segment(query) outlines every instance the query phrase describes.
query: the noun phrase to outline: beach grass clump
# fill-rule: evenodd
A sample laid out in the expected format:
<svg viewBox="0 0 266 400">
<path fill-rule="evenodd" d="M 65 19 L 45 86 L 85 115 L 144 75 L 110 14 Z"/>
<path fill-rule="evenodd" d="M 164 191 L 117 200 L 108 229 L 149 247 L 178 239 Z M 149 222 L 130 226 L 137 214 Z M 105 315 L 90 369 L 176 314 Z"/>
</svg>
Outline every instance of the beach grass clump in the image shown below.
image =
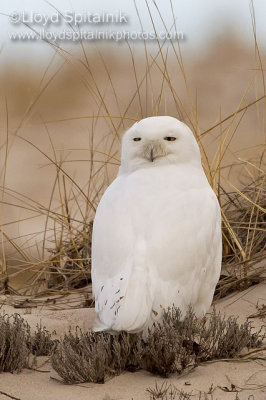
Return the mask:
<svg viewBox="0 0 266 400">
<path fill-rule="evenodd" d="M 0 316 L 0 372 L 20 372 L 23 368 L 28 366 L 28 359 L 30 352 L 29 348 L 28 343 L 30 343 L 30 330 L 29 326 L 22 317 L 18 314 L 14 314 L 10 316 L 6 315 Z"/>
<path fill-rule="evenodd" d="M 143 369 L 166 378 L 172 373 L 181 373 L 185 370 L 196 367 L 202 362 L 218 359 L 228 359 L 236 357 L 245 348 L 256 348 L 261 346 L 264 336 L 261 332 L 253 332 L 250 322 L 239 324 L 236 317 L 227 318 L 214 311 L 210 316 L 198 319 L 190 309 L 183 319 L 179 309 L 174 307 L 165 313 L 161 322 L 156 324 L 144 334 L 133 334 L 125 332 L 118 334 L 113 334 L 106 332 L 83 332 L 78 328 L 74 334 L 71 332 L 67 333 L 54 349 L 51 355 L 52 366 L 65 383 L 97 382 L 102 383 L 111 376 L 118 375 L 124 371 L 132 371 Z"/>
<path fill-rule="evenodd" d="M 63 340 L 58 345 L 55 349 L 51 357 L 53 367 L 61 377 L 65 383 L 71 384 L 79 382 L 85 382 L 87 381 L 100 383 L 104 382 L 105 377 L 107 373 L 107 368 L 110 363 L 109 354 L 110 356 L 109 345 L 110 338 L 104 334 L 97 334 L 90 332 L 83 333 L 78 327 L 74 333 L 70 332 L 64 336 Z"/>
<path fill-rule="evenodd" d="M 68 238 L 60 243 L 55 248 L 48 250 L 52 255 L 48 264 L 46 281 L 48 289 L 58 290 L 67 290 L 83 288 L 91 283 L 91 249 L 92 231 L 93 223 L 91 222 L 83 224 L 83 229 L 71 235 L 71 239 Z"/>
<path fill-rule="evenodd" d="M 209 316 L 199 319 L 195 315 L 191 308 L 183 318 L 179 309 L 173 307 L 165 312 L 161 321 L 155 324 L 145 332 L 135 333 L 121 332 L 117 333 L 101 332 L 84 332 L 77 326 L 75 332 L 69 331 L 61 340 L 53 339 L 53 334 L 40 324 L 33 333 L 28 323 L 18 314 L 0 316 L 0 372 L 20 372 L 24 368 L 30 367 L 29 356 L 49 356 L 54 369 L 66 384 L 87 382 L 104 383 L 108 378 L 118 375 L 125 371 L 133 372 L 142 369 L 163 377 L 167 377 L 172 373 L 181 373 L 195 367 L 203 362 L 221 359 L 231 359 L 237 357 L 243 349 L 260 348 L 265 338 L 265 334 L 260 331 L 253 332 L 250 322 L 238 323 L 237 318 L 233 317 L 228 318 L 213 311 Z"/>
<path fill-rule="evenodd" d="M 124 332 L 114 335 L 106 332 L 83 332 L 80 328 L 76 328 L 75 333 L 69 331 L 58 345 L 54 349 L 51 355 L 52 366 L 61 377 L 65 383 L 71 384 L 79 382 L 87 382 L 104 383 L 107 377 L 121 374 L 124 370 L 132 370 L 139 369 L 138 355 L 141 354 L 142 348 L 140 344 L 142 340 L 140 335 L 131 334 Z"/>
<path fill-rule="evenodd" d="M 49 353 L 50 355 L 52 349 L 56 342 L 52 337 L 56 332 L 55 331 L 51 333 L 50 332 L 46 327 L 41 325 L 41 323 L 36 325 L 36 329 L 34 332 L 31 336 L 29 345 L 31 353 L 36 356 L 49 356 Z"/>
<path fill-rule="evenodd" d="M 17 312 L 16 314 L 0 316 L 0 373 L 3 372 L 20 373 L 22 369 L 30 366 L 30 355 L 37 356 L 49 356 L 57 341 L 53 340 L 52 336 L 55 332 L 51 333 L 44 327 L 41 324 L 37 325 L 36 330 L 32 333 L 30 326 Z"/>
</svg>

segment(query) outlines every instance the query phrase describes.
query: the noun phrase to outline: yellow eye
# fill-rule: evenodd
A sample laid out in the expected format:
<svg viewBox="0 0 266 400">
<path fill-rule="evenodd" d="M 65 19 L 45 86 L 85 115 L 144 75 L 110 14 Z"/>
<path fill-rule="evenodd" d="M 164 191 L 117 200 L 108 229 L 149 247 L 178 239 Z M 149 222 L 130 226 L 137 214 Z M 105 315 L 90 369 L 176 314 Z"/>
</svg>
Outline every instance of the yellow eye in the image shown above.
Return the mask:
<svg viewBox="0 0 266 400">
<path fill-rule="evenodd" d="M 171 141 L 175 141 L 176 139 L 176 137 L 172 137 L 168 136 L 163 138 L 165 139 L 163 140 Z"/>
<path fill-rule="evenodd" d="M 135 141 L 140 141 L 142 139 L 138 137 L 133 139 Z"/>
</svg>

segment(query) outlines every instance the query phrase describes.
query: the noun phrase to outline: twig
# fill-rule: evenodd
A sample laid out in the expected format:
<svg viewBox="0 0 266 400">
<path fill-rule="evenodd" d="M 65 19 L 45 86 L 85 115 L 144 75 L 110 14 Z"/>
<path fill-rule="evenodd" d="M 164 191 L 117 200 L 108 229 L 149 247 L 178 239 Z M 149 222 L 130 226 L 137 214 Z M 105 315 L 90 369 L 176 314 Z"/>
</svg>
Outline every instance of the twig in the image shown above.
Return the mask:
<svg viewBox="0 0 266 400">
<path fill-rule="evenodd" d="M 2 391 L 0 391 L 0 394 L 2 394 L 14 400 L 22 400 L 18 398 L 8 394 L 9 393 L 6 393 Z"/>
<path fill-rule="evenodd" d="M 260 348 L 254 349 L 246 353 L 241 355 L 240 353 L 239 357 L 242 358 L 243 358 L 251 354 L 252 354 L 266 350 L 266 346 Z"/>
</svg>

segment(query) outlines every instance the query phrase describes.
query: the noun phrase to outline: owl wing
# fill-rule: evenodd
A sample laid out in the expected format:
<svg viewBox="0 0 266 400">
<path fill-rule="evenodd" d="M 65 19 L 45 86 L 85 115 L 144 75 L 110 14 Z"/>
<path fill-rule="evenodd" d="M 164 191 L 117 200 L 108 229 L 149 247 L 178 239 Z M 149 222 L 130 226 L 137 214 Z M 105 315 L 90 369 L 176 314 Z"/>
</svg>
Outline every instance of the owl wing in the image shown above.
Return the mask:
<svg viewBox="0 0 266 400">
<path fill-rule="evenodd" d="M 103 196 L 98 207 L 94 222 L 92 244 L 92 281 L 95 300 L 95 308 L 98 319 L 95 330 L 111 329 L 132 331 L 136 327 L 144 325 L 147 319 L 148 308 L 147 293 L 147 279 L 144 275 L 147 271 L 143 265 L 145 248 L 142 232 L 143 220 L 140 226 L 135 217 L 140 217 L 138 200 L 134 201 L 134 197 L 131 197 L 132 187 L 123 177 L 118 177 L 109 187 Z"/>
</svg>

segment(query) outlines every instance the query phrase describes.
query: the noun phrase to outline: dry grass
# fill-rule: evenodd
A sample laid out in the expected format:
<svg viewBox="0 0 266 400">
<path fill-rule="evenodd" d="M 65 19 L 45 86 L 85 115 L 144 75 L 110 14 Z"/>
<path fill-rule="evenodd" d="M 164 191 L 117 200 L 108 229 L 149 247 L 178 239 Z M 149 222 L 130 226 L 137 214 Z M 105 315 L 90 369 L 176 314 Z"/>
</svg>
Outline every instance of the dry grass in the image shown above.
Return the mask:
<svg viewBox="0 0 266 400">
<path fill-rule="evenodd" d="M 147 388 L 147 392 L 150 394 L 150 400 L 193 400 L 191 399 L 200 400 L 212 400 L 216 399 L 216 396 L 212 394 L 212 386 L 209 390 L 209 392 L 200 392 L 198 396 L 192 393 L 187 392 L 177 389 L 174 385 L 164 382 L 160 385 L 156 383 L 154 387 Z M 235 400 L 239 400 L 238 392 L 236 393 L 234 399 Z M 248 398 L 254 400 L 257 398 L 252 395 Z"/>
<path fill-rule="evenodd" d="M 225 115 L 221 106 L 220 117 L 203 129 L 199 114 L 197 92 L 189 87 L 191 78 L 187 73 L 179 43 L 164 42 L 150 48 L 148 43 L 144 43 L 144 64 L 140 60 L 141 49 L 137 55 L 129 45 L 127 54 L 130 66 L 124 60 L 126 52 L 121 50 L 119 61 L 127 72 L 127 81 L 134 82 L 125 99 L 121 100 L 120 89 L 116 84 L 117 77 L 112 69 L 112 51 L 105 52 L 100 49 L 94 54 L 80 41 L 80 56 L 74 56 L 60 47 L 52 46 L 55 54 L 44 71 L 18 122 L 13 123 L 7 100 L 5 104 L 5 125 L 0 146 L 2 156 L 0 209 L 1 227 L 1 279 L 3 292 L 24 294 L 31 296 L 57 292 L 66 293 L 73 289 L 85 286 L 90 282 L 90 253 L 92 221 L 101 195 L 116 173 L 119 163 L 119 151 L 122 133 L 133 122 L 147 116 L 169 114 L 185 121 L 193 130 L 200 146 L 204 168 L 210 183 L 217 194 L 222 207 L 224 250 L 222 275 L 215 296 L 222 297 L 235 290 L 241 290 L 264 279 L 265 263 L 261 263 L 265 258 L 265 210 L 265 111 L 266 107 L 263 65 L 256 35 L 254 11 L 251 7 L 251 19 L 254 29 L 255 65 L 252 78 L 246 90 L 238 99 L 238 105 Z M 68 118 L 58 118 L 53 109 L 52 118 L 42 119 L 38 128 L 47 141 L 41 143 L 27 136 L 28 121 L 34 121 L 34 112 L 44 107 L 42 99 L 64 73 L 65 64 L 70 68 L 72 78 L 78 81 L 83 92 L 87 94 L 90 113 L 80 116 L 70 115 L 71 105 L 66 103 Z M 44 192 L 46 201 L 37 198 L 37 189 L 34 194 L 22 192 L 9 185 L 8 175 L 12 146 L 18 144 L 29 151 L 34 151 L 44 167 L 49 168 L 50 193 Z M 256 147 L 255 158 L 239 160 L 238 150 L 234 150 L 235 143 L 243 128 L 242 122 L 250 115 L 252 121 L 256 113 L 259 121 L 260 146 Z M 51 130 L 55 122 L 59 131 L 63 123 L 64 130 L 73 131 L 73 123 L 78 123 L 86 122 L 83 145 L 74 142 L 64 153 L 55 144 Z M 11 227 L 17 228 L 35 220 L 39 222 L 37 232 L 32 231 L 30 235 L 12 234 Z M 69 171 L 69 166 L 76 162 L 80 168 L 85 163 L 86 178 L 84 182 Z M 147 5 L 152 23 L 155 13 L 164 25 L 160 11 L 154 1 L 153 8 Z M 14 212 L 15 218 L 5 220 L 9 212 Z M 61 64 L 54 67 L 54 58 L 61 60 Z M 28 281 L 21 281 L 21 276 L 28 276 Z M 17 279 L 19 283 L 14 290 L 13 284 Z M 239 178 L 245 173 L 243 183 Z M 57 93 L 54 86 L 53 97 Z M 78 97 L 78 91 L 72 94 Z"/>
<path fill-rule="evenodd" d="M 19 373 L 24 368 L 29 367 L 31 362 L 29 358 L 30 354 L 37 356 L 46 356 L 50 354 L 52 349 L 56 342 L 51 336 L 56 332 L 51 333 L 44 327 L 37 325 L 37 329 L 33 332 L 32 332 L 28 323 L 18 314 L 11 315 L 6 315 L 0 316 L 0 372 L 15 372 Z"/>
<path fill-rule="evenodd" d="M 33 334 L 31 334 L 29 347 L 32 354 L 36 356 L 46 356 L 50 355 L 51 351 L 57 341 L 51 337 L 57 333 L 55 332 L 50 333 L 44 326 L 43 328 L 40 322 L 40 325 L 37 325 L 36 329 Z"/>
<path fill-rule="evenodd" d="M 189 400 L 193 397 L 190 393 L 182 391 L 180 391 L 171 384 L 164 382 L 160 385 L 156 383 L 154 387 L 150 387 L 146 390 L 150 395 L 150 400 L 155 400 L 159 399 L 164 400 Z M 204 399 L 203 397 L 202 400 Z"/>
<path fill-rule="evenodd" d="M 28 365 L 28 359 L 30 352 L 28 345 L 30 341 L 30 334 L 28 325 L 19 314 L 15 314 L 11 316 L 5 315 L 0 317 L 0 372 L 19 372 Z"/>
<path fill-rule="evenodd" d="M 65 383 L 91 382 L 102 383 L 109 377 L 120 374 L 126 370 L 133 371 L 144 369 L 152 373 L 167 377 L 173 372 L 181 373 L 185 370 L 194 368 L 202 362 L 221 359 L 231 359 L 237 357 L 243 348 L 250 349 L 260 347 L 264 338 L 260 332 L 252 332 L 250 323 L 238 324 L 237 318 L 226 318 L 213 312 L 210 317 L 198 320 L 190 309 L 182 321 L 179 309 L 174 308 L 165 313 L 163 321 L 155 325 L 144 340 L 142 334 L 130 334 L 125 332 L 115 335 L 105 332 L 98 333 L 90 332 L 83 333 L 79 328 L 73 333 L 69 332 L 56 346 L 51 356 L 52 365 Z"/>
<path fill-rule="evenodd" d="M 160 323 L 156 323 L 145 335 L 123 332 L 114 335 L 107 332 L 83 332 L 78 326 L 74 333 L 70 331 L 60 340 L 52 338 L 55 332 L 51 333 L 44 327 L 38 324 L 36 330 L 32 331 L 27 322 L 18 314 L 0 316 L 0 372 L 20 372 L 24 368 L 32 368 L 37 356 L 49 356 L 53 367 L 65 383 L 70 384 L 85 382 L 103 383 L 112 376 L 118 375 L 125 371 L 133 372 L 142 369 L 167 378 L 171 373 L 180 373 L 193 369 L 201 363 L 220 359 L 227 360 L 240 357 L 247 357 L 257 351 L 261 349 L 266 335 L 252 330 L 250 322 L 239 324 L 236 318 L 232 317 L 226 318 L 214 312 L 207 318 L 197 319 L 192 310 L 187 311 L 186 317 L 182 318 L 179 309 L 173 308 L 165 312 L 163 319 Z M 239 354 L 244 348 L 244 353 Z"/>
<path fill-rule="evenodd" d="M 80 288 L 88 285 L 91 281 L 91 241 L 92 229 L 93 223 L 84 224 L 84 231 L 76 234 L 71 242 L 62 243 L 59 249 L 50 251 L 54 254 L 51 260 L 51 264 L 49 267 L 49 273 L 47 276 L 47 284 L 48 288 L 53 288 L 53 290 L 58 290 L 63 289 L 67 290 Z"/>
<path fill-rule="evenodd" d="M 226 192 L 221 188 L 223 200 L 223 211 L 224 215 L 223 228 L 223 268 L 221 277 L 216 289 L 216 298 L 223 297 L 232 292 L 238 290 L 244 290 L 250 286 L 264 281 L 265 264 L 266 240 L 265 230 L 266 216 L 265 212 L 266 206 L 266 188 L 265 175 L 261 174 L 257 180 L 251 180 L 251 183 L 243 187 L 241 192 L 238 191 Z"/>
</svg>

